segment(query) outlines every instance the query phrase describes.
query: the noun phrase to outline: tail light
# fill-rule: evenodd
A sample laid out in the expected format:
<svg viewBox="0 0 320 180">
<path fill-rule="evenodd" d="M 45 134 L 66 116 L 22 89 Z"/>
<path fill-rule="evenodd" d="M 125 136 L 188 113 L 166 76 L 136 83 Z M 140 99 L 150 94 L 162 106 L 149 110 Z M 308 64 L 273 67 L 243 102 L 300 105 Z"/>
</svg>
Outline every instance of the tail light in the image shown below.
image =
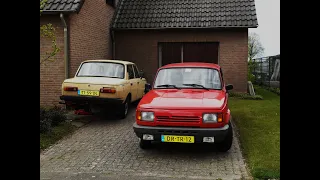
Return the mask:
<svg viewBox="0 0 320 180">
<path fill-rule="evenodd" d="M 220 113 L 219 112 L 217 122 L 222 122 L 223 120 L 223 115 L 224 114 Z"/>
<path fill-rule="evenodd" d="M 78 91 L 78 88 L 76 87 L 64 87 L 64 91 Z"/>
<path fill-rule="evenodd" d="M 116 93 L 116 89 L 114 88 L 101 88 L 100 91 L 102 93 Z"/>
</svg>

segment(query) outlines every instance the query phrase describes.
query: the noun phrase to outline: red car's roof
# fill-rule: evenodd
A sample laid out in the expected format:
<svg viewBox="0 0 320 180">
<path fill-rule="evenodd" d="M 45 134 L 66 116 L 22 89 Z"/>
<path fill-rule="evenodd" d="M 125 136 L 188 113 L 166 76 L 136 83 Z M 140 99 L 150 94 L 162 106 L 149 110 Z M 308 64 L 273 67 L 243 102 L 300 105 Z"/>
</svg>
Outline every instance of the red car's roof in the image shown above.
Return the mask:
<svg viewBox="0 0 320 180">
<path fill-rule="evenodd" d="M 167 68 L 182 67 L 197 67 L 210 68 L 214 68 L 219 70 L 220 68 L 220 66 L 216 64 L 210 63 L 194 62 L 189 62 L 185 63 L 175 63 L 166 65 L 161 67 L 160 69 Z"/>
</svg>

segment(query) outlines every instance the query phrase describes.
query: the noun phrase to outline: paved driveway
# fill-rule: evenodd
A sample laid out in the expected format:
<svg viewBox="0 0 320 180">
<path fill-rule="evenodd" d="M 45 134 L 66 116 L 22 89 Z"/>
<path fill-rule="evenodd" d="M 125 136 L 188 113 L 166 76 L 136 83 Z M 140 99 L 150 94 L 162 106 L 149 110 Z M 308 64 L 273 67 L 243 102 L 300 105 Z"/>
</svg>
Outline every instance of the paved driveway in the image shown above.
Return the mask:
<svg viewBox="0 0 320 180">
<path fill-rule="evenodd" d="M 93 121 L 77 131 L 71 136 L 63 140 L 40 154 L 40 175 L 41 179 L 107 179 L 111 180 L 115 179 L 142 180 L 189 179 L 221 179 L 225 180 L 232 179 L 248 179 L 248 174 L 241 154 L 238 141 L 235 137 L 232 148 L 228 153 L 218 153 L 208 146 L 198 146 L 187 144 L 156 144 L 153 149 L 145 150 L 141 150 L 138 145 L 138 140 L 135 135 L 132 128 L 134 113 L 133 107 L 125 120 L 120 120 L 113 117 L 92 117 Z"/>
</svg>

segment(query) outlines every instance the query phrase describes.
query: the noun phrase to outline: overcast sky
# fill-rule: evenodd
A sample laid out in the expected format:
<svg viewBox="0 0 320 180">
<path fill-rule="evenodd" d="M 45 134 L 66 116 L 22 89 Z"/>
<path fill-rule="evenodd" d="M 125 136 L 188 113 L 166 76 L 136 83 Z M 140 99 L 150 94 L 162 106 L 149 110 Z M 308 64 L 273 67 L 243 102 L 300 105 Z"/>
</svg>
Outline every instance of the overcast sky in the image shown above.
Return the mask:
<svg viewBox="0 0 320 180">
<path fill-rule="evenodd" d="M 253 28 L 249 29 L 249 32 L 255 32 L 260 36 L 260 40 L 262 44 L 265 49 L 263 56 L 270 56 L 280 54 L 280 0 L 255 0 L 256 9 L 258 21 L 258 25 L 259 24 L 258 28 Z"/>
</svg>

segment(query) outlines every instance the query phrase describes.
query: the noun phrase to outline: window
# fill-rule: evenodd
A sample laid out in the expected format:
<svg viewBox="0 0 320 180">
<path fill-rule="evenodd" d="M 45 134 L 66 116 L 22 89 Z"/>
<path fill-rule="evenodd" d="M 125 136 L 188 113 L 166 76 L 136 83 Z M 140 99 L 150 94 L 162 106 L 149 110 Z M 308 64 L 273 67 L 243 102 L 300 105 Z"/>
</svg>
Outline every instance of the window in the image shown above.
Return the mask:
<svg viewBox="0 0 320 180">
<path fill-rule="evenodd" d="M 134 74 L 134 70 L 132 65 L 127 65 L 128 72 L 129 76 L 129 79 L 134 79 L 135 78 Z"/>
<path fill-rule="evenodd" d="M 140 78 L 140 74 L 138 69 L 136 65 L 132 65 L 134 66 L 135 77 L 138 78 Z"/>
<path fill-rule="evenodd" d="M 77 74 L 78 77 L 104 77 L 119 78 L 123 79 L 124 77 L 124 65 L 118 63 L 98 62 L 86 62 L 82 64 L 78 73 Z"/>
<path fill-rule="evenodd" d="M 194 84 L 201 85 L 207 88 L 221 90 L 222 86 L 220 76 L 218 70 L 209 68 L 190 68 L 184 67 L 182 68 L 169 68 L 160 70 L 157 76 L 155 81 L 154 88 L 159 88 L 158 85 L 166 85 L 164 84 L 174 85 L 180 88 L 192 88 L 189 86 L 184 84 Z M 199 88 L 197 87 L 191 87 L 194 88 Z"/>
</svg>

